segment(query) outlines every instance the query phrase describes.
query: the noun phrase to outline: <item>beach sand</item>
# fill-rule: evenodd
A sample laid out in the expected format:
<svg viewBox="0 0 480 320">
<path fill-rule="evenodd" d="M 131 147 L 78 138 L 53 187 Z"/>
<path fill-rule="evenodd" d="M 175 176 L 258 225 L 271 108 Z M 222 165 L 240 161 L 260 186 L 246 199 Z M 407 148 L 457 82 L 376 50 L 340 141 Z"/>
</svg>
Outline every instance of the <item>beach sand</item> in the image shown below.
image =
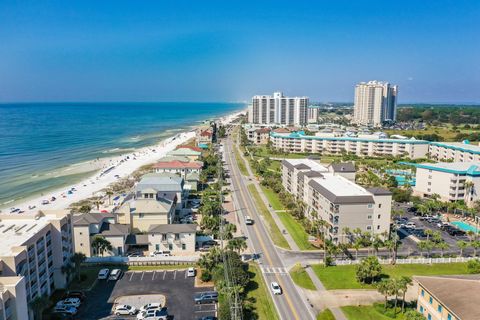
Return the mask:
<svg viewBox="0 0 480 320">
<path fill-rule="evenodd" d="M 76 184 L 49 192 L 37 197 L 33 197 L 15 205 L 14 207 L 26 212 L 35 212 L 39 210 L 67 209 L 72 203 L 94 196 L 100 191 L 108 187 L 111 183 L 115 182 L 120 178 L 126 178 L 136 170 L 142 166 L 154 163 L 181 144 L 182 144 L 195 137 L 195 130 L 192 131 L 183 132 L 162 141 L 155 145 L 138 149 L 130 153 L 108 158 L 102 158 L 81 163 L 69 166 L 65 169 L 70 174 L 97 171 L 94 175 L 87 178 Z M 242 111 L 219 118 L 218 122 L 222 124 L 227 124 L 246 111 Z M 7 207 L 1 208 L 1 213 L 9 213 L 11 210 Z M 42 205 L 42 200 L 48 200 L 50 204 Z M 51 201 L 52 197 L 56 197 L 56 201 Z"/>
</svg>

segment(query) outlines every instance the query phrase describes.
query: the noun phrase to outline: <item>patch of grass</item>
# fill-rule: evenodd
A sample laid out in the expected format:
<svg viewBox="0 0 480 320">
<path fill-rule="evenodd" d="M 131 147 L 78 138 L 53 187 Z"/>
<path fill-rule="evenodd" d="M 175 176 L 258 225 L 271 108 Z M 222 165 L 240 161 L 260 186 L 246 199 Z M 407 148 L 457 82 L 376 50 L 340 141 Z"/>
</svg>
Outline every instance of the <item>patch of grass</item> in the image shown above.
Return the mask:
<svg viewBox="0 0 480 320">
<path fill-rule="evenodd" d="M 277 194 L 271 189 L 267 187 L 263 186 L 261 186 L 262 189 L 269 202 L 274 210 L 285 210 L 285 208 L 284 206 L 281 202 Z"/>
<path fill-rule="evenodd" d="M 238 150 L 239 149 L 234 148 L 234 151 L 237 164 L 240 171 L 242 175 L 247 176 L 248 176 L 248 171 L 247 171 L 245 162 L 242 158 Z"/>
<path fill-rule="evenodd" d="M 68 287 L 68 291 L 76 291 L 80 290 L 82 291 L 90 289 L 93 284 L 96 280 L 98 275 L 99 270 L 102 269 L 102 266 L 92 266 L 90 267 L 82 267 L 80 273 L 81 280 L 79 281 L 77 277 L 75 276 Z"/>
<path fill-rule="evenodd" d="M 267 223 L 267 228 L 274 244 L 278 246 L 287 249 L 291 249 L 288 243 L 281 233 L 281 232 L 270 213 L 270 212 L 261 198 L 254 184 L 250 184 L 248 187 L 249 191 L 255 202 L 256 206 L 260 213 L 264 218 Z"/>
<path fill-rule="evenodd" d="M 274 320 L 278 320 L 279 318 L 272 300 L 265 283 L 257 266 L 253 264 L 249 264 L 248 271 L 251 279 L 245 289 L 246 291 L 246 298 L 247 314 L 245 315 L 247 319 Z"/>
<path fill-rule="evenodd" d="M 469 273 L 465 263 L 447 263 L 443 264 L 412 264 L 382 265 L 384 277 L 393 277 L 398 278 L 402 276 L 406 276 L 410 277 L 414 275 L 424 276 L 433 275 L 442 275 L 465 274 Z M 359 283 L 356 279 L 355 272 L 355 265 L 341 266 L 335 266 L 326 268 L 322 265 L 311 265 L 315 273 L 320 279 L 327 290 L 338 289 L 371 289 L 375 287 L 372 285 Z"/>
<path fill-rule="evenodd" d="M 316 249 L 308 240 L 309 236 L 300 222 L 299 222 L 292 217 L 290 213 L 286 212 L 277 212 L 277 214 L 287 230 L 295 242 L 298 246 L 300 250 L 311 250 Z"/>
<path fill-rule="evenodd" d="M 316 288 L 312 280 L 308 274 L 300 264 L 296 264 L 289 272 L 291 277 L 295 284 L 303 288 L 310 290 L 316 290 Z"/>
<path fill-rule="evenodd" d="M 325 309 L 325 310 L 318 314 L 316 319 L 319 320 L 335 320 L 335 318 L 333 314 L 330 310 L 331 309 Z"/>
<path fill-rule="evenodd" d="M 401 313 L 400 308 L 397 308 L 396 312 L 394 311 L 392 302 L 390 300 L 386 312 L 382 303 L 375 303 L 374 305 L 364 306 L 346 306 L 341 308 L 344 313 L 349 320 L 392 320 L 390 319 L 402 320 L 406 319 L 404 313 Z M 406 310 L 411 310 L 411 306 L 410 308 Z"/>
</svg>

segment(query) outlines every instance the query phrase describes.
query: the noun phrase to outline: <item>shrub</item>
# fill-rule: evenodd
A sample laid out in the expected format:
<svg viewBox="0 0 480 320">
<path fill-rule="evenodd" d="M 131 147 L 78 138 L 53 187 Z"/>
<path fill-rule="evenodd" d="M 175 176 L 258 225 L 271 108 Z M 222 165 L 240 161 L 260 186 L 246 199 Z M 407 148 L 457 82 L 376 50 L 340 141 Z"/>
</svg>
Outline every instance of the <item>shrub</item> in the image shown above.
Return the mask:
<svg viewBox="0 0 480 320">
<path fill-rule="evenodd" d="M 469 261 L 468 260 L 467 266 L 468 272 L 472 274 L 475 274 L 480 273 L 480 260 L 478 259 L 474 259 Z"/>
</svg>

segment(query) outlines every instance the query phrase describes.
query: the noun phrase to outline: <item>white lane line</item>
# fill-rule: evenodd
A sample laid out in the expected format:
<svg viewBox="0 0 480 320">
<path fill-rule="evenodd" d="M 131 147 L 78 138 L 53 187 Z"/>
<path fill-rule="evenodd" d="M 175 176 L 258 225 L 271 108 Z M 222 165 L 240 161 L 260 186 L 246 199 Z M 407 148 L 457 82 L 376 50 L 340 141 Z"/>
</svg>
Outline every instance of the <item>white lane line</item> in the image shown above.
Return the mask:
<svg viewBox="0 0 480 320">
<path fill-rule="evenodd" d="M 146 272 L 142 272 L 141 279 L 140 279 L 142 282 L 144 275 L 144 273 Z"/>
<path fill-rule="evenodd" d="M 174 279 L 173 277 L 174 281 L 176 279 L 176 275 L 177 271 L 175 269 L 174 274 Z"/>
<path fill-rule="evenodd" d="M 163 280 L 165 280 L 166 272 L 166 271 L 165 269 L 163 276 Z"/>
<path fill-rule="evenodd" d="M 186 279 L 187 277 L 187 271 L 186 269 L 184 278 Z"/>
<path fill-rule="evenodd" d="M 132 271 L 129 281 L 131 281 L 134 274 Z"/>
<path fill-rule="evenodd" d="M 152 276 L 152 282 L 154 280 L 155 276 L 155 271 L 154 269 Z"/>
</svg>

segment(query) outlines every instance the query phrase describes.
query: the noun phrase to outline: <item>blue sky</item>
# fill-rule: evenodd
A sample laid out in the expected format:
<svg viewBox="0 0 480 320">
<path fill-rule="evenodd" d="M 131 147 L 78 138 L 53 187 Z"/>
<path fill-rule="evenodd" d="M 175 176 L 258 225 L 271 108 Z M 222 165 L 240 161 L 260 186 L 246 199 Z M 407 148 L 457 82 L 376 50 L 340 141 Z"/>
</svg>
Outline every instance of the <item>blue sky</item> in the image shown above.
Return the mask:
<svg viewBox="0 0 480 320">
<path fill-rule="evenodd" d="M 25 101 L 225 101 L 248 100 L 252 95 L 281 90 L 290 95 L 307 95 L 318 101 L 352 101 L 354 83 L 367 80 L 385 80 L 399 85 L 399 102 L 480 102 L 480 1 L 410 0 L 394 1 L 353 0 L 317 1 L 244 1 L 172 0 L 144 1 L 17 1 L 0 0 L 0 102 Z"/>
</svg>

